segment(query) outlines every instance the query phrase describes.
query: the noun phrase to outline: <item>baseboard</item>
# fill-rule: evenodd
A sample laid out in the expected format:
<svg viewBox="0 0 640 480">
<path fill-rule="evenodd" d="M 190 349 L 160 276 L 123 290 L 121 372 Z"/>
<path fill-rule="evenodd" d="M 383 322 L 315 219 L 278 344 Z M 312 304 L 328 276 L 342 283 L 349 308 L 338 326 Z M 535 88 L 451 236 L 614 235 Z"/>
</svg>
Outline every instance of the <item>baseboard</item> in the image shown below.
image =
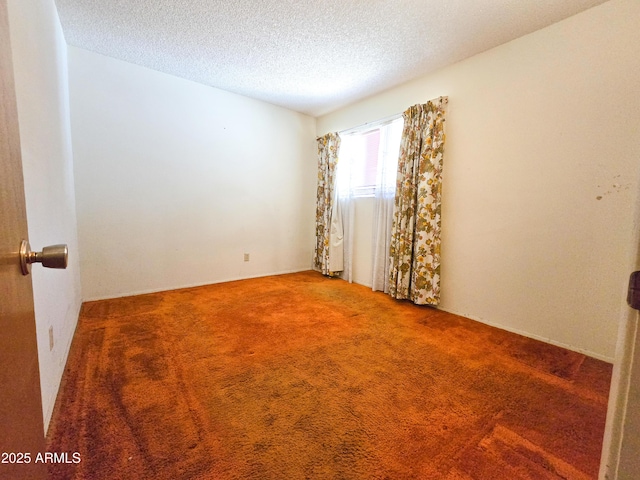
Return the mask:
<svg viewBox="0 0 640 480">
<path fill-rule="evenodd" d="M 203 286 L 242 280 L 257 278 L 294 273 L 312 270 L 311 266 L 306 268 L 294 269 L 273 272 L 247 276 L 241 276 L 224 278 L 219 280 L 187 284 L 178 285 L 170 287 L 165 287 L 153 289 L 144 289 L 120 294 L 103 296 L 91 297 L 82 300 L 83 304 L 85 302 L 104 300 L 154 293 L 175 290 L 199 287 Z"/>
<path fill-rule="evenodd" d="M 48 433 L 48 430 L 54 413 L 58 395 L 61 386 L 70 352 L 77 328 L 82 306 L 82 301 L 76 306 L 74 318 L 75 320 L 73 331 L 69 336 L 66 343 L 63 358 L 61 363 L 62 367 L 59 371 L 59 375 L 57 379 L 57 387 L 48 400 L 48 404 L 49 406 L 46 412 L 43 412 L 43 418 L 45 437 Z"/>
<path fill-rule="evenodd" d="M 529 332 L 523 331 L 500 324 L 466 314 L 460 313 L 451 309 L 447 309 L 439 307 L 437 309 L 460 316 L 497 328 L 529 338 L 560 347 L 569 350 L 580 353 L 585 355 L 608 363 L 613 364 L 615 359 L 592 351 L 571 345 L 556 341 L 552 339 L 533 334 Z"/>
<path fill-rule="evenodd" d="M 455 311 L 455 310 L 438 307 L 440 310 L 467 318 L 487 325 L 550 344 L 573 351 L 613 364 L 615 359 L 604 355 L 537 335 L 509 327 L 477 317 Z M 179 285 L 168 288 L 151 289 L 134 291 L 113 296 L 92 297 L 84 300 L 82 302 L 103 300 L 155 293 L 166 291 L 197 287 L 242 280 L 294 273 L 311 270 L 310 267 L 299 269 L 292 269 L 250 276 L 243 276 L 231 277 L 209 282 Z M 367 287 L 371 289 L 371 285 L 364 285 L 358 282 L 353 282 Z"/>
</svg>

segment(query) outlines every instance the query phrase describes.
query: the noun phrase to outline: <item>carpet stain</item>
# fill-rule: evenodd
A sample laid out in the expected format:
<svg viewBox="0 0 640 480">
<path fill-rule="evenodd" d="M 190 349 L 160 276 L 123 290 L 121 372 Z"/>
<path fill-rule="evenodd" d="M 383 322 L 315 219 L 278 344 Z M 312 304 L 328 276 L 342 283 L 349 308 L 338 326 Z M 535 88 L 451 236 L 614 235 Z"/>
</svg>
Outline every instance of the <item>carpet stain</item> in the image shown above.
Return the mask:
<svg viewBox="0 0 640 480">
<path fill-rule="evenodd" d="M 94 479 L 131 478 L 220 480 L 247 479 L 451 479 L 597 479 L 611 373 L 609 364 L 428 307 L 420 307 L 344 281 L 328 279 L 315 272 L 303 272 L 84 304 L 48 435 L 48 451 L 81 453 L 81 463 L 48 465 L 51 479 Z"/>
</svg>

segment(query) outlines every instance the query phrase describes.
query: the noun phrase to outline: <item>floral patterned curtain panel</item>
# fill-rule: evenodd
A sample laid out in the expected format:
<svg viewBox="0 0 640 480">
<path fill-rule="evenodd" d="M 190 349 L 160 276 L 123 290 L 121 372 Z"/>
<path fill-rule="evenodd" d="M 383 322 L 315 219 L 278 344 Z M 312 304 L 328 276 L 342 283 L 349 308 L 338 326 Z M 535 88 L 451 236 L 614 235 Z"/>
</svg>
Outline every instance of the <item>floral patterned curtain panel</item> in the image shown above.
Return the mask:
<svg viewBox="0 0 640 480">
<path fill-rule="evenodd" d="M 444 133 L 446 97 L 441 97 L 425 104 L 413 106 L 403 113 L 404 127 L 401 142 L 390 250 L 389 294 L 396 299 L 409 299 L 419 305 L 438 305 L 440 298 L 440 244 L 441 222 L 441 186 L 445 137 Z"/>
<path fill-rule="evenodd" d="M 340 144 L 340 136 L 336 133 L 330 133 L 318 139 L 318 176 L 316 222 L 316 246 L 314 254 L 314 268 L 325 275 L 334 276 L 338 273 L 331 270 L 330 257 L 330 243 L 332 212 L 335 199 L 335 176 L 338 159 L 338 152 Z"/>
</svg>

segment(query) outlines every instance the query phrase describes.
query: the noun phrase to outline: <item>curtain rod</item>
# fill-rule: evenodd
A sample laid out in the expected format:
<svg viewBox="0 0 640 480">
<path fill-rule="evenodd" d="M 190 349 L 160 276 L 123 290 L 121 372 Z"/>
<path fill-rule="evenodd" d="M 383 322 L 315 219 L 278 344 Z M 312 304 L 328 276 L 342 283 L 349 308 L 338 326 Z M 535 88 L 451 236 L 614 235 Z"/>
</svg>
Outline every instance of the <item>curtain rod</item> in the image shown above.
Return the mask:
<svg viewBox="0 0 640 480">
<path fill-rule="evenodd" d="M 340 135 L 344 135 L 360 131 L 364 131 L 369 128 L 377 127 L 390 122 L 398 118 L 402 117 L 403 113 L 396 113 L 398 114 L 391 115 L 375 121 L 365 123 L 358 126 L 343 130 L 338 132 Z"/>
<path fill-rule="evenodd" d="M 353 133 L 360 131 L 365 131 L 369 128 L 373 129 L 375 127 L 381 126 L 403 116 L 403 112 L 394 114 L 375 121 L 365 123 L 358 126 L 343 130 L 338 132 L 339 135 L 345 135 Z M 445 105 L 448 104 L 448 96 L 441 96 L 431 101 L 433 102 L 440 101 L 444 103 Z"/>
</svg>

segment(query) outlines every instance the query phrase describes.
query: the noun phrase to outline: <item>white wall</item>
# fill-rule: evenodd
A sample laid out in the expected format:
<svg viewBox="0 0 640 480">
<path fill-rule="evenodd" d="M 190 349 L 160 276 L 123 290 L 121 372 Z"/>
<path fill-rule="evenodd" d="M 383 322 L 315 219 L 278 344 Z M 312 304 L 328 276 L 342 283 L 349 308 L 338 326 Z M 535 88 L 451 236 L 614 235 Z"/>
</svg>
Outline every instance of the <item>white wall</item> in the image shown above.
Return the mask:
<svg viewBox="0 0 640 480">
<path fill-rule="evenodd" d="M 67 270 L 50 270 L 34 264 L 32 274 L 44 421 L 48 427 L 81 306 L 81 298 L 74 188 L 68 97 L 67 49 L 53 0 L 9 0 L 8 5 L 21 142 L 29 238 L 32 249 L 37 250 L 49 244 L 66 243 L 69 249 L 69 265 Z M 53 327 L 54 345 L 52 350 L 49 345 L 49 327 Z"/>
<path fill-rule="evenodd" d="M 640 45 L 637 34 L 640 17 L 640 3 L 635 0 L 614 0 L 544 29 L 318 119 L 317 135 L 344 129 L 403 111 L 409 106 L 443 95 L 449 96 L 443 190 L 442 309 L 613 361 L 625 282 L 627 278 L 635 195 L 638 186 L 640 97 Z M 359 225 L 367 233 L 370 225 Z"/>
<path fill-rule="evenodd" d="M 69 51 L 72 127 L 84 300 L 103 298 L 310 269 L 314 236 L 316 174 L 315 120 L 308 116 L 70 46 Z M 250 253 L 250 262 L 244 262 L 244 253 Z"/>
</svg>

